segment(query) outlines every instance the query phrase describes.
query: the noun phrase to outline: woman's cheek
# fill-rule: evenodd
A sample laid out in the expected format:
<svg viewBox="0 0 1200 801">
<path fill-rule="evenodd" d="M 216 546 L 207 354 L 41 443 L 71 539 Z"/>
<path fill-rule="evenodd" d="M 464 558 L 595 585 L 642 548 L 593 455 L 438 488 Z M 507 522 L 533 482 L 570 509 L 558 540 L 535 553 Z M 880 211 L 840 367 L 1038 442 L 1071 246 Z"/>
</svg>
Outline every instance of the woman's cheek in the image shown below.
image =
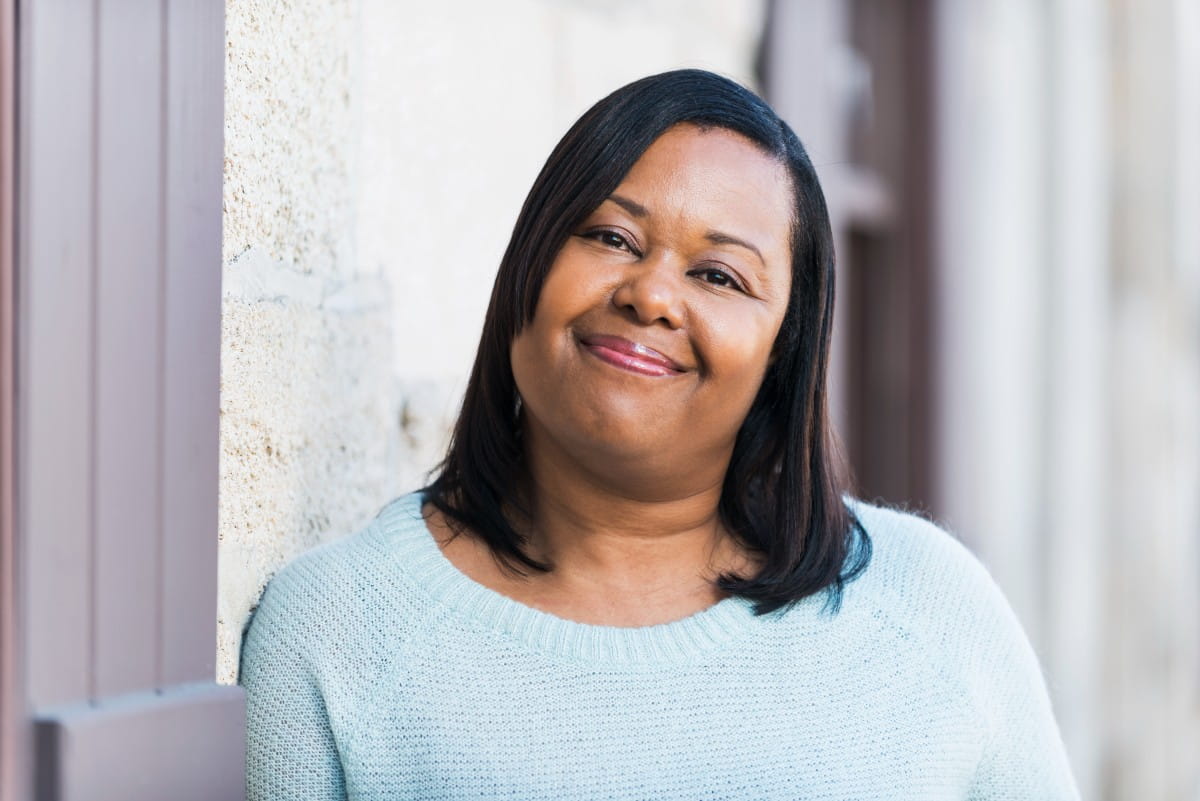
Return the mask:
<svg viewBox="0 0 1200 801">
<path fill-rule="evenodd" d="M 750 376 L 764 373 L 774 344 L 775 328 L 772 321 L 760 321 L 756 316 L 752 318 L 726 322 L 711 328 L 709 337 L 716 347 L 711 352 L 719 352 L 719 358 L 715 357 L 710 361 L 711 371 L 726 374 L 739 373 Z"/>
</svg>

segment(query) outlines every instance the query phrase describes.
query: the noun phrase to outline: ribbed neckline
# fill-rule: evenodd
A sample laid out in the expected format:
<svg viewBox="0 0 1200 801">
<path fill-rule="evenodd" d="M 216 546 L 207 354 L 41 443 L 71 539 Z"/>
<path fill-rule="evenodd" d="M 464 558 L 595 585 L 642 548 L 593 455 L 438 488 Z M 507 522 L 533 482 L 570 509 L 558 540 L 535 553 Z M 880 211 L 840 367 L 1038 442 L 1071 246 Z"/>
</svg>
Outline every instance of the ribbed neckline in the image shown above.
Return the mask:
<svg viewBox="0 0 1200 801">
<path fill-rule="evenodd" d="M 375 524 L 402 565 L 437 602 L 453 609 L 481 625 L 516 638 L 536 650 L 562 655 L 576 660 L 614 663 L 679 662 L 716 649 L 764 619 L 754 616 L 751 602 L 736 597 L 726 598 L 704 610 L 678 621 L 642 627 L 614 627 L 570 621 L 518 602 L 467 577 L 444 556 L 422 517 L 423 495 L 417 492 L 398 498 L 381 511 Z"/>
</svg>

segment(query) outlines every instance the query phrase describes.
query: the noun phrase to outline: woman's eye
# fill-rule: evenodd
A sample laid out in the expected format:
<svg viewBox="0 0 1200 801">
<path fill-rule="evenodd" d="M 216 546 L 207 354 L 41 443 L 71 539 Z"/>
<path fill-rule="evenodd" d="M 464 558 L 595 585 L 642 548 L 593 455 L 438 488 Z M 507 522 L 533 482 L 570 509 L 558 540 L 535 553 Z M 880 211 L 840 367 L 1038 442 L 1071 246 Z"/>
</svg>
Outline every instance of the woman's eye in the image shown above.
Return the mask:
<svg viewBox="0 0 1200 801">
<path fill-rule="evenodd" d="M 736 279 L 726 272 L 719 269 L 711 268 L 705 268 L 697 271 L 697 274 L 708 283 L 716 286 L 733 288 L 741 291 L 742 287 Z"/>
<path fill-rule="evenodd" d="M 608 247 L 633 253 L 635 251 L 626 238 L 620 234 L 610 230 L 595 230 L 583 234 L 584 238 L 588 238 L 598 242 Z"/>
</svg>

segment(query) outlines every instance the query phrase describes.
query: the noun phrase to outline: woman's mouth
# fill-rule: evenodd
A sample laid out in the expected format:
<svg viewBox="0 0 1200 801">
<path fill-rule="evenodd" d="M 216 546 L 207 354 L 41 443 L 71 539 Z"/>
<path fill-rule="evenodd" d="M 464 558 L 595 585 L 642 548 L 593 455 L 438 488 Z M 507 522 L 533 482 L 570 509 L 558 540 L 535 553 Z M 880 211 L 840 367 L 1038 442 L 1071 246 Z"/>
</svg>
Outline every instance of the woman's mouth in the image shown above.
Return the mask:
<svg viewBox="0 0 1200 801">
<path fill-rule="evenodd" d="M 678 375 L 685 372 L 685 368 L 663 354 L 644 345 L 615 336 L 598 334 L 580 337 L 580 342 L 584 348 L 598 358 L 612 365 L 638 374 L 650 376 L 667 376 Z"/>
</svg>

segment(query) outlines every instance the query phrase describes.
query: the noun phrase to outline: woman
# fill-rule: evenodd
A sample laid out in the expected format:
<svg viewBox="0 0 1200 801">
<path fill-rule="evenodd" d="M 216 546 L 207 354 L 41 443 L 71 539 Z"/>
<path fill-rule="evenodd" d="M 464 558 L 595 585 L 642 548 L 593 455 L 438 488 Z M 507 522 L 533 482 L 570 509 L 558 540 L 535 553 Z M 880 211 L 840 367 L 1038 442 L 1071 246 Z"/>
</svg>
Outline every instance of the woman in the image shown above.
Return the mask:
<svg viewBox="0 0 1200 801">
<path fill-rule="evenodd" d="M 364 532 L 302 556 L 272 581 L 247 633 L 241 672 L 248 696 L 248 787 L 252 799 L 785 799 L 1062 799 L 1077 798 L 1035 658 L 1005 601 L 982 568 L 952 538 L 920 519 L 846 500 L 829 444 L 824 390 L 833 303 L 833 252 L 828 216 L 814 171 L 795 135 L 757 96 L 718 75 L 688 69 L 647 78 L 620 89 L 588 111 L 557 146 L 530 192 L 499 270 L 471 379 L 447 457 L 430 487 L 389 504 Z"/>
</svg>

